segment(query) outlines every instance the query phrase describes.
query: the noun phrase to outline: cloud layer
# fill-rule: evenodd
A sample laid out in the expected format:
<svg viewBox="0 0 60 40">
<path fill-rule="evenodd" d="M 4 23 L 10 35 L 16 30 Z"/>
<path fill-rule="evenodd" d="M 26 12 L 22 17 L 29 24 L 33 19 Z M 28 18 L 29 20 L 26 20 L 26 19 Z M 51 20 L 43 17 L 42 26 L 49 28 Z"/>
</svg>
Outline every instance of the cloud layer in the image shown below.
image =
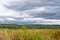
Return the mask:
<svg viewBox="0 0 60 40">
<path fill-rule="evenodd" d="M 0 23 L 7 23 L 20 24 L 56 24 L 60 25 L 60 0 L 0 0 Z"/>
</svg>

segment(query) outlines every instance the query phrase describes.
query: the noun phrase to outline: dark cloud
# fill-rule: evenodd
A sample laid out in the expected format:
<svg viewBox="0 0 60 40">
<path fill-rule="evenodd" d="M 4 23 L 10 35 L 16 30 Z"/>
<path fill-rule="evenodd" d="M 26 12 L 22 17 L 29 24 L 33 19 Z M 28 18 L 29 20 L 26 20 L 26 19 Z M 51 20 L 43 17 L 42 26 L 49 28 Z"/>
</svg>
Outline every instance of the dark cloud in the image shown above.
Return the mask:
<svg viewBox="0 0 60 40">
<path fill-rule="evenodd" d="M 14 3 L 14 1 L 9 4 L 11 5 L 5 5 L 7 8 L 19 11 L 29 10 L 34 8 L 35 7 L 48 6 L 60 6 L 60 0 L 27 0 L 25 1 L 21 0 L 24 2 L 18 2 L 20 1 L 16 2 L 16 0 Z"/>
<path fill-rule="evenodd" d="M 60 19 L 60 12 L 59 14 L 53 13 L 44 13 L 43 15 L 43 13 L 39 15 L 35 15 L 35 17 L 39 18 L 40 17 L 48 19 Z"/>
</svg>

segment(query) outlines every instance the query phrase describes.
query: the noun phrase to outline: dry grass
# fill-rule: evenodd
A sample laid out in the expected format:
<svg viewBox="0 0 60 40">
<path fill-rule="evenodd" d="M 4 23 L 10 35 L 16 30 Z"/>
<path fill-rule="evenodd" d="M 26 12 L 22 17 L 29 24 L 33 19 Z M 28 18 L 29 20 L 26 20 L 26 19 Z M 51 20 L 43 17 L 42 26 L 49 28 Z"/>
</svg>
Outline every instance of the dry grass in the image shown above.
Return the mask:
<svg viewBox="0 0 60 40">
<path fill-rule="evenodd" d="M 5 29 L 0 29 L 0 40 L 59 40 L 60 38 L 60 29 L 23 29 L 17 30 Z"/>
</svg>

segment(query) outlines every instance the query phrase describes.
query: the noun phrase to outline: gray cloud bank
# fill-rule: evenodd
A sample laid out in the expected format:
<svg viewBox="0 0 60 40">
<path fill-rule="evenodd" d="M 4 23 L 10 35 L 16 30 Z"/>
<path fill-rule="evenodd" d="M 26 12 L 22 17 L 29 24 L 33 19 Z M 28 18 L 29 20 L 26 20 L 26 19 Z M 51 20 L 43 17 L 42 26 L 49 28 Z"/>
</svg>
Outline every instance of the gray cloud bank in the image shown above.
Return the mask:
<svg viewBox="0 0 60 40">
<path fill-rule="evenodd" d="M 11 23 L 16 24 L 14 23 L 19 24 L 56 24 L 60 25 L 60 0 L 0 0 L 0 20 L 1 22 L 0 23 Z"/>
</svg>

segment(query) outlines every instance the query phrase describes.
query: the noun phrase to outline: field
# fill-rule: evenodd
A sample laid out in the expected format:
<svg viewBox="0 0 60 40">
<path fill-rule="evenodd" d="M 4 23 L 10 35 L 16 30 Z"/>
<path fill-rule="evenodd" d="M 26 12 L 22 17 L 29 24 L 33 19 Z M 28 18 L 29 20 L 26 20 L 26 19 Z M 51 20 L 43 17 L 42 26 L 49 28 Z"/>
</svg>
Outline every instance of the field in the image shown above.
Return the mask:
<svg viewBox="0 0 60 40">
<path fill-rule="evenodd" d="M 10 29 L 4 28 L 6 29 L 0 29 L 0 40 L 60 40 L 60 29 L 20 29 L 16 30 L 14 29 Z"/>
<path fill-rule="evenodd" d="M 60 25 L 22 25 L 10 24 L 0 24 L 0 40 L 60 40 Z"/>
</svg>

